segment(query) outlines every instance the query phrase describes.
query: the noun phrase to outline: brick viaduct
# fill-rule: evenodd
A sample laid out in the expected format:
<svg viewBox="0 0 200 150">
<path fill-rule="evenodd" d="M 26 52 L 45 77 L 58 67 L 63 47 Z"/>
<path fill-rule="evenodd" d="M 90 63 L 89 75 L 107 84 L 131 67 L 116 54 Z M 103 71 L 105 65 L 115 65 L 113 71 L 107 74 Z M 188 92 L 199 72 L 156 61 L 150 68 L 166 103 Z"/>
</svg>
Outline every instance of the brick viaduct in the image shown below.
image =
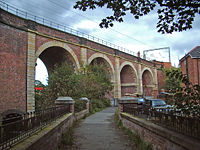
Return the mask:
<svg viewBox="0 0 200 150">
<path fill-rule="evenodd" d="M 33 21 L 21 18 L 0 9 L 0 87 L 1 85 L 0 94 L 0 113 L 10 110 L 19 110 L 23 112 L 35 110 L 35 104 L 34 95 L 35 67 L 37 58 L 41 58 L 49 71 L 55 63 L 66 62 L 72 64 L 76 70 L 80 68 L 81 65 L 91 64 L 93 61 L 102 62 L 107 66 L 115 89 L 112 92 L 112 97 L 119 98 L 123 96 L 127 93 L 133 94 L 136 93 L 143 94 L 147 96 L 156 96 L 158 92 L 157 70 L 154 63 L 140 58 L 92 41 L 64 32 L 37 23 Z"/>
</svg>

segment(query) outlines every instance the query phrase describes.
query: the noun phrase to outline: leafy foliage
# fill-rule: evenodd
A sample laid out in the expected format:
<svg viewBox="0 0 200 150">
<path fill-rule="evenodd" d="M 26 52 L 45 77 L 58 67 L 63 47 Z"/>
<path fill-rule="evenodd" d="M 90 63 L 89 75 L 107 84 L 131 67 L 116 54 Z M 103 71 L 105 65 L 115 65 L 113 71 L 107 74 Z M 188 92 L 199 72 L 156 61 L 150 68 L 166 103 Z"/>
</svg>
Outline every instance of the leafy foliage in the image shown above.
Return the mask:
<svg viewBox="0 0 200 150">
<path fill-rule="evenodd" d="M 173 68 L 169 69 L 165 68 L 162 70 L 166 77 L 164 82 L 165 82 L 164 88 L 168 91 L 167 92 L 171 93 L 175 93 L 177 88 L 180 88 L 181 86 L 181 81 L 179 77 L 181 75 L 181 71 L 180 68 Z"/>
<path fill-rule="evenodd" d="M 196 14 L 200 14 L 199 8 L 200 6 L 200 1 L 198 0 L 78 0 L 75 5 L 74 8 L 79 9 L 83 11 L 85 11 L 88 9 L 95 9 L 98 7 L 105 7 L 113 11 L 113 15 L 109 16 L 101 20 L 100 27 L 106 27 L 104 28 L 112 27 L 114 21 L 121 22 L 123 22 L 123 18 L 127 13 L 131 13 L 135 19 L 139 19 L 140 17 L 148 14 L 155 9 L 157 9 L 158 18 L 157 29 L 158 27 L 158 32 L 165 33 L 171 33 L 175 31 L 183 31 L 192 28 L 192 24 L 194 20 Z"/>
<path fill-rule="evenodd" d="M 35 87 L 41 87 L 45 90 L 35 90 L 35 99 L 36 105 L 35 103 L 36 107 L 36 110 L 39 110 L 44 109 L 44 104 L 46 104 L 46 96 L 45 92 L 46 86 L 42 84 L 39 80 L 36 80 L 35 83 Z"/>
<path fill-rule="evenodd" d="M 72 92 L 72 86 L 73 82 L 75 83 L 76 81 L 71 81 L 71 76 L 72 76 L 74 72 L 72 68 L 71 67 L 64 64 L 60 65 L 56 64 L 54 67 L 54 70 L 50 73 L 48 81 L 48 86 L 46 90 L 47 90 L 47 95 L 49 95 L 49 97 L 51 100 L 53 104 L 55 100 L 56 99 L 60 96 L 70 96 Z"/>
<path fill-rule="evenodd" d="M 180 71 L 174 70 L 170 70 L 172 71 L 166 74 L 168 78 L 176 78 L 182 82 L 182 87 L 176 87 L 178 88 L 172 90 L 173 94 L 173 97 L 175 105 L 177 108 L 177 110 L 179 110 L 182 112 L 187 116 L 194 116 L 192 117 L 200 116 L 200 85 L 193 85 L 189 80 L 187 76 L 182 74 Z"/>
<path fill-rule="evenodd" d="M 56 99 L 60 96 L 69 96 L 76 100 L 75 106 L 77 104 L 76 109 L 78 110 L 82 110 L 82 102 L 78 102 L 81 97 L 86 97 L 91 100 L 91 103 L 95 102 L 100 103 L 101 107 L 103 107 L 107 106 L 103 99 L 107 92 L 111 91 L 113 87 L 110 80 L 108 75 L 105 70 L 103 65 L 100 65 L 94 64 L 91 66 L 82 67 L 76 74 L 73 69 L 73 68 L 65 64 L 61 64 L 63 65 L 55 65 L 54 68 L 49 77 L 48 84 L 48 86 L 46 86 L 44 91 L 38 95 L 36 92 L 36 103 L 40 103 L 41 104 L 36 106 L 39 108 L 44 108 L 53 106 Z M 98 101 L 95 100 L 100 100 Z"/>
<path fill-rule="evenodd" d="M 109 100 L 105 98 L 100 98 L 102 99 L 92 99 L 90 102 L 90 106 L 89 110 L 90 108 L 90 113 L 94 113 L 99 111 L 106 107 L 109 107 L 110 105 L 110 101 Z"/>
<path fill-rule="evenodd" d="M 87 101 L 82 100 L 78 99 L 75 99 L 74 111 L 77 112 L 79 112 L 85 109 L 86 109 L 86 105 Z"/>
</svg>

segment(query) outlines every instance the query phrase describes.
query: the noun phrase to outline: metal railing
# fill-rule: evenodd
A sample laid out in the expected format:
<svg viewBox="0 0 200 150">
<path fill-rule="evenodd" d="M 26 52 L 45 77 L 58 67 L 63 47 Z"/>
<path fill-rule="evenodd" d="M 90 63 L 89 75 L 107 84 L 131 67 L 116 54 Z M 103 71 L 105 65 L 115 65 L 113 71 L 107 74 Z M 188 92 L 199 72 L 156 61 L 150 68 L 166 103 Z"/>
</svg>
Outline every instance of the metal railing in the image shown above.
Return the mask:
<svg viewBox="0 0 200 150">
<path fill-rule="evenodd" d="M 148 116 L 144 116 L 142 115 L 147 115 L 148 113 L 149 112 L 144 112 L 142 108 L 140 106 L 141 106 L 143 105 L 139 105 L 139 107 L 135 107 L 137 106 L 134 104 L 123 104 L 123 112 L 124 112 L 135 115 L 135 116 L 146 117 Z"/>
<path fill-rule="evenodd" d="M 55 107 L 40 111 L 27 113 L 21 116 L 14 117 L 2 120 L 1 122 L 0 129 L 0 150 L 8 149 L 13 145 L 22 140 L 28 137 L 37 131 L 41 129 L 58 118 L 67 113 L 69 113 L 69 105 L 67 105 L 63 106 Z"/>
<path fill-rule="evenodd" d="M 200 140 L 200 118 L 198 117 L 188 117 L 183 114 L 183 113 L 167 109 L 148 109 L 140 107 L 139 108 L 134 106 L 130 104 L 124 104 L 123 107 L 123 112 L 129 113 L 135 116 L 149 119 L 156 124 L 160 125 L 174 131 L 196 138 Z"/>
<path fill-rule="evenodd" d="M 6 11 L 23 18 L 31 20 L 43 25 L 63 31 L 77 36 L 82 37 L 97 43 L 113 48 L 131 55 L 136 56 L 137 56 L 136 53 L 130 50 L 114 44 L 110 42 L 106 41 L 91 35 L 81 32 L 77 30 L 75 30 L 66 25 L 64 25 L 61 23 L 57 23 L 48 19 L 43 18 L 21 10 L 2 1 L 0 1 L 0 8 Z"/>
</svg>

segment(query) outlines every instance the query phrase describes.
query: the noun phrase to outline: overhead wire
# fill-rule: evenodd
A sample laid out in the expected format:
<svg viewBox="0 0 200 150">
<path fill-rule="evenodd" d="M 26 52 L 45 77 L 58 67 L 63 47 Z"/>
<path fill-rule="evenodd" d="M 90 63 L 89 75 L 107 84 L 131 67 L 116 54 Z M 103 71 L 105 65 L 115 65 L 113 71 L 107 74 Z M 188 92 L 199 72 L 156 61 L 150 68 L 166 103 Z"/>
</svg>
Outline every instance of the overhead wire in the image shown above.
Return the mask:
<svg viewBox="0 0 200 150">
<path fill-rule="evenodd" d="M 145 45 L 149 46 L 153 47 L 152 46 L 141 41 L 136 39 L 137 38 L 134 38 L 126 34 L 120 32 L 116 30 L 109 28 L 108 29 L 120 34 L 124 36 L 132 39 L 140 43 Z M 70 11 L 77 14 L 78 15 L 83 17 L 97 24 L 99 24 L 99 23 L 91 19 L 91 18 L 81 14 L 72 10 L 68 10 Z M 53 1 L 49 0 L 46 0 L 64 9 L 67 9 L 65 7 Z"/>
<path fill-rule="evenodd" d="M 139 43 L 143 44 L 144 45 L 148 46 L 152 48 L 154 48 L 153 46 L 146 43 L 135 38 L 133 38 L 133 37 L 126 34 L 120 32 L 111 28 L 108 28 L 108 30 L 110 30 L 124 36 L 124 37 L 128 37 L 128 38 L 138 42 Z M 99 25 L 100 24 L 89 17 L 85 16 L 86 15 L 82 15 L 82 14 L 72 10 L 67 10 L 78 15 L 84 18 L 86 18 L 86 19 L 91 21 L 94 22 L 94 23 Z M 59 4 L 53 1 L 49 0 L 46 0 L 53 4 L 57 6 L 66 10 L 68 9 L 62 5 Z M 52 9 L 48 9 L 44 7 L 42 8 L 44 9 L 51 13 L 53 11 L 48 11 Z M 54 11 L 53 15 L 58 17 L 62 17 L 61 16 L 56 14 L 54 10 L 53 13 Z M 31 5 L 32 7 L 36 7 L 33 5 L 32 4 L 34 3 L 31 4 L 29 1 L 28 3 L 29 7 Z M 44 16 L 49 19 L 53 20 L 56 18 L 49 18 L 49 16 L 47 17 L 48 16 Z M 36 13 L 29 10 L 26 10 L 22 8 L 24 10 L 32 13 Z M 71 27 L 65 23 L 61 22 L 62 23 L 70 27 L 71 28 L 73 27 Z M 13 4 L 11 4 L 14 6 L 17 6 Z M 27 4 L 26 2 L 28 1 L 24 2 Z M 117 39 L 118 41 L 120 40 L 118 39 Z M 18 5 L 17 7 L 19 7 Z"/>
</svg>

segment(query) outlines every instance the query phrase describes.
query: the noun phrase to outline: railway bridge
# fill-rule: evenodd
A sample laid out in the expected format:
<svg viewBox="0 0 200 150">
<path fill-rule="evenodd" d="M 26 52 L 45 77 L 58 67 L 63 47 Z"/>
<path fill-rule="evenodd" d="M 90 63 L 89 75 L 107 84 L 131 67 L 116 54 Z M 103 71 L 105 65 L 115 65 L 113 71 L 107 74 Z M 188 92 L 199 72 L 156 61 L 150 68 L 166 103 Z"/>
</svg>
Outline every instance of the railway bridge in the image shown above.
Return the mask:
<svg viewBox="0 0 200 150">
<path fill-rule="evenodd" d="M 81 66 L 88 65 L 94 62 L 105 64 L 114 87 L 114 89 L 109 96 L 116 99 L 129 94 L 134 94 L 136 93 L 147 96 L 156 96 L 158 92 L 158 81 L 157 77 L 158 73 L 154 63 L 140 58 L 139 54 L 135 56 L 118 49 L 118 47 L 112 48 L 114 47 L 103 44 L 106 41 L 96 42 L 94 37 L 92 38 L 88 35 L 80 36 L 56 29 L 45 25 L 45 20 L 39 23 L 35 19 L 30 20 L 25 17 L 15 15 L 0 8 L 0 88 L 0 113 L 12 110 L 27 112 L 35 110 L 35 98 L 34 100 L 35 93 L 34 86 L 36 61 L 38 57 L 43 61 L 47 68 L 48 72 L 53 68 L 54 64 L 65 62 L 73 66 L 77 71 Z"/>
</svg>

